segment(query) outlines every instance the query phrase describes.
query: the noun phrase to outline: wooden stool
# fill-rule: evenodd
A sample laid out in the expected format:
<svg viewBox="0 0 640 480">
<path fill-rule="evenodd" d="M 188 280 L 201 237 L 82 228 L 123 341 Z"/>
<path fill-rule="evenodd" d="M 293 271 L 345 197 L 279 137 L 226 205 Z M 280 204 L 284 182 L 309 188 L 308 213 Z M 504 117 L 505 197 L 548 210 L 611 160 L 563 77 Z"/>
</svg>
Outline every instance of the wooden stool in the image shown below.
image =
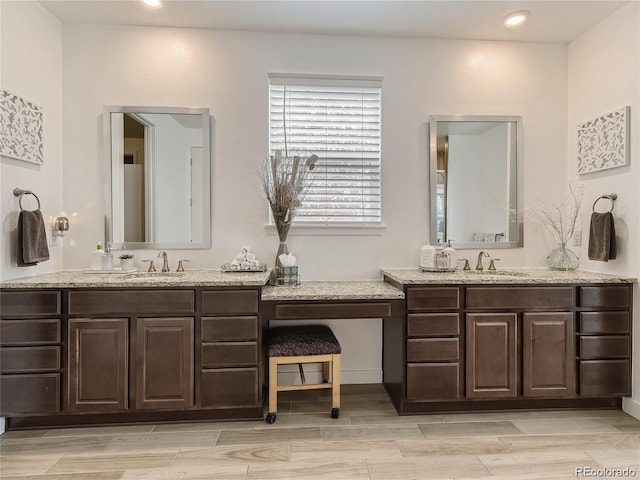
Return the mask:
<svg viewBox="0 0 640 480">
<path fill-rule="evenodd" d="M 332 407 L 331 414 L 332 418 L 338 418 L 340 405 L 340 358 L 341 348 L 338 341 L 329 327 L 317 325 L 305 326 L 277 327 L 269 330 L 267 352 L 269 359 L 269 412 L 266 417 L 266 422 L 273 424 L 276 420 L 278 392 L 317 389 L 332 389 Z M 277 381 L 278 365 L 293 364 L 298 364 L 301 377 L 302 385 L 283 385 L 279 386 Z M 323 384 L 306 384 L 302 363 L 322 363 Z M 329 363 L 332 367 L 331 382 L 329 380 Z"/>
</svg>

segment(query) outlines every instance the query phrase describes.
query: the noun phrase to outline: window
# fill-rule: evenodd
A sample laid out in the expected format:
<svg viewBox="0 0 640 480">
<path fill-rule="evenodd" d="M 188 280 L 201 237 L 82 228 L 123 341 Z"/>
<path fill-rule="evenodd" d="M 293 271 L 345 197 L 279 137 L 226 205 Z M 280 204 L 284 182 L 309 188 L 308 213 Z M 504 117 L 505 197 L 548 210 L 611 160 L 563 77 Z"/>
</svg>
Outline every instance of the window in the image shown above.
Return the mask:
<svg viewBox="0 0 640 480">
<path fill-rule="evenodd" d="M 271 155 L 278 149 L 288 156 L 296 155 L 307 156 L 315 153 L 319 158 L 313 178 L 302 205 L 298 210 L 294 223 L 309 225 L 314 224 L 347 225 L 372 225 L 381 223 L 381 78 L 354 78 L 283 76 L 271 74 L 269 78 L 270 82 L 269 94 L 270 100 L 269 113 L 270 149 Z"/>
</svg>

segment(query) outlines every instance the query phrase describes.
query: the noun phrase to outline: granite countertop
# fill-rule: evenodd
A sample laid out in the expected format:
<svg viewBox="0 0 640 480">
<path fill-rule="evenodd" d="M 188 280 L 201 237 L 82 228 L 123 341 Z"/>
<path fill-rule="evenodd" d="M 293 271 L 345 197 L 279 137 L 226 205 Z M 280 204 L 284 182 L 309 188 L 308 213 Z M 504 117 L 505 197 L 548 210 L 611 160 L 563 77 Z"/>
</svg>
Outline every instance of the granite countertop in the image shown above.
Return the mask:
<svg viewBox="0 0 640 480">
<path fill-rule="evenodd" d="M 85 273 L 81 271 L 64 271 L 21 278 L 1 281 L 0 288 L 5 289 L 32 288 L 124 288 L 169 287 L 261 286 L 266 283 L 270 275 L 270 270 L 263 272 L 223 272 L 219 270 L 187 270 L 183 272 L 161 272 L 149 273 L 140 271 L 133 273 Z"/>
<path fill-rule="evenodd" d="M 303 282 L 298 286 L 289 287 L 273 286 L 266 286 L 263 290 L 262 301 L 283 301 L 292 300 L 296 301 L 313 300 L 357 300 L 382 299 L 387 300 L 404 299 L 404 293 L 391 285 L 381 281 L 340 281 L 330 282 L 311 281 Z"/>
<path fill-rule="evenodd" d="M 381 269 L 382 274 L 391 280 L 403 285 L 438 284 L 567 284 L 620 283 L 632 283 L 637 282 L 637 278 L 577 270 L 573 271 L 556 271 L 545 268 L 502 269 L 493 271 L 486 270 L 480 271 L 471 270 L 467 271 L 458 270 L 454 272 L 423 272 L 418 268 L 411 269 Z"/>
</svg>

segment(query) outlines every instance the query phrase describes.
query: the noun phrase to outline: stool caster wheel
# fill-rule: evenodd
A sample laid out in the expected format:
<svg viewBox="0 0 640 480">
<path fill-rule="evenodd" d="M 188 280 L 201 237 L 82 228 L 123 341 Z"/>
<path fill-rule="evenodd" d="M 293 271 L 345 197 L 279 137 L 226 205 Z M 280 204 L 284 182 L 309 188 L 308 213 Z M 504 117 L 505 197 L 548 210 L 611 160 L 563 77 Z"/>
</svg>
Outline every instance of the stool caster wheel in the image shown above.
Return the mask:
<svg viewBox="0 0 640 480">
<path fill-rule="evenodd" d="M 266 416 L 265 421 L 270 424 L 273 424 L 276 420 L 276 413 L 268 413 Z"/>
<path fill-rule="evenodd" d="M 339 418 L 339 408 L 332 408 L 331 412 L 331 416 L 334 420 L 335 419 Z"/>
</svg>

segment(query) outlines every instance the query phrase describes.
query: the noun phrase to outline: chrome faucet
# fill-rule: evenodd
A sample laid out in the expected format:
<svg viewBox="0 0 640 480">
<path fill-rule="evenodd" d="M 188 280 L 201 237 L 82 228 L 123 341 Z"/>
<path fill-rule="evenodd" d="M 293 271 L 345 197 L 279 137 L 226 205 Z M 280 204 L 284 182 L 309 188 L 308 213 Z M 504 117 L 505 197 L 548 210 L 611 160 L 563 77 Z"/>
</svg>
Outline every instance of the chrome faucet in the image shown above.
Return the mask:
<svg viewBox="0 0 640 480">
<path fill-rule="evenodd" d="M 476 264 L 475 270 L 479 270 L 480 271 L 484 270 L 482 259 L 484 257 L 490 257 L 490 256 L 487 252 L 483 251 L 480 251 L 478 255 L 477 266 Z"/>
<path fill-rule="evenodd" d="M 168 263 L 168 257 L 166 251 L 163 251 L 159 253 L 157 257 L 163 259 L 163 265 L 161 271 L 164 272 L 168 272 L 170 271 Z"/>
</svg>

